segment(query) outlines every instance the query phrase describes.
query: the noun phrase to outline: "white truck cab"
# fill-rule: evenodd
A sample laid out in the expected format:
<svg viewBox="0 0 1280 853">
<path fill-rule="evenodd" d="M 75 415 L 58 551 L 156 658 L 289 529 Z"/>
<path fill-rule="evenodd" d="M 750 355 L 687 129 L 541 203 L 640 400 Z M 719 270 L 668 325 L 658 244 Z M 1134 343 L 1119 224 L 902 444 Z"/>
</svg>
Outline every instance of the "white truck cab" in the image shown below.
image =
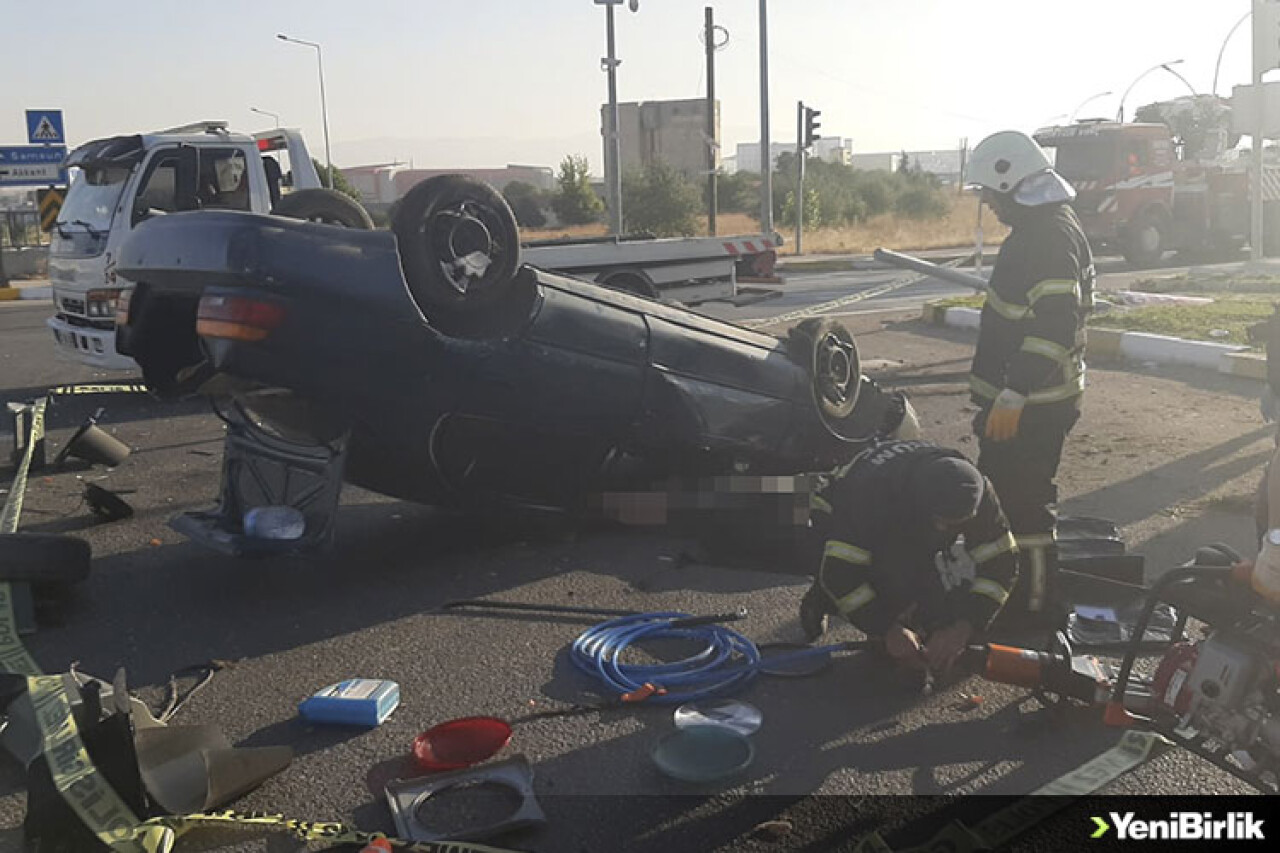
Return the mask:
<svg viewBox="0 0 1280 853">
<path fill-rule="evenodd" d="M 104 369 L 136 369 L 134 360 L 116 353 L 114 314 L 118 295 L 132 283 L 117 278 L 114 264 L 122 243 L 138 223 L 152 216 L 195 209 L 228 209 L 270 213 L 286 188 L 298 189 L 321 188 L 321 182 L 299 131 L 278 129 L 251 135 L 229 132 L 225 122 L 207 121 L 150 133 L 106 138 L 87 143 L 72 151 L 65 164 L 71 171 L 71 185 L 51 237 L 49 268 L 56 314 L 47 321 L 62 355 Z"/>
</svg>

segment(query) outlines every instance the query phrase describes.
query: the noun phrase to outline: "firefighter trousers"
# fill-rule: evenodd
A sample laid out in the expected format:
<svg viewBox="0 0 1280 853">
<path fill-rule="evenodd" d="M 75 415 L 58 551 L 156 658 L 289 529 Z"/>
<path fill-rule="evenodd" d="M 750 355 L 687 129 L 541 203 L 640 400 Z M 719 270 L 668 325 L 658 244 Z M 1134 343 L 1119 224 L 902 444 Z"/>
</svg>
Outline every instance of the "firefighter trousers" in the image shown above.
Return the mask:
<svg viewBox="0 0 1280 853">
<path fill-rule="evenodd" d="M 1019 548 L 1019 578 L 1010 597 L 1008 609 L 1042 612 L 1052 599 L 1057 562 L 1057 548 L 1054 541 L 1058 492 L 1055 480 L 1066 438 L 1081 414 L 1077 398 L 1060 403 L 1027 406 L 1023 411 L 1017 435 L 1011 440 L 996 442 L 983 437 L 987 412 L 984 408 L 974 420 L 974 429 L 980 440 L 979 468 L 994 486 Z"/>
</svg>

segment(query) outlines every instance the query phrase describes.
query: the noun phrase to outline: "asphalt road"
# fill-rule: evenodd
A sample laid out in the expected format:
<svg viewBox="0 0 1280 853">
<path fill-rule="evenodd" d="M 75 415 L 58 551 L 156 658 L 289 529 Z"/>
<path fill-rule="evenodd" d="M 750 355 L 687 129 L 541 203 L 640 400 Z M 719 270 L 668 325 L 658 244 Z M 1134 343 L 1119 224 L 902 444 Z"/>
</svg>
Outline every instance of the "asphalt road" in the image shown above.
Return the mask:
<svg viewBox="0 0 1280 853">
<path fill-rule="evenodd" d="M 239 746 L 292 745 L 294 764 L 235 805 L 314 820 L 340 819 L 368 829 L 393 829 L 382 791 L 387 780 L 413 774 L 406 755 L 414 735 L 436 722 L 467 715 L 514 716 L 590 700 L 592 685 L 567 661 L 566 646 L 593 620 L 440 612 L 444 601 L 482 596 L 518 601 L 699 613 L 748 608 L 751 616 L 736 627 L 758 642 L 799 640 L 795 609 L 808 582 L 787 565 L 781 573 L 708 564 L 695 543 L 661 529 L 571 528 L 554 520 L 514 517 L 471 519 L 347 489 L 333 551 L 308 557 L 234 560 L 202 550 L 166 527 L 174 512 L 210 506 L 216 497 L 223 427 L 201 403 L 165 405 L 139 396 L 61 401 L 49 415 L 53 451 L 98 403 L 108 408 L 101 424 L 135 450 L 119 469 L 39 472 L 29 488 L 22 530 L 72 533 L 93 544 L 94 571 L 59 619 L 26 641 L 45 671 L 81 670 L 107 678 L 121 665 L 141 697 L 158 707 L 170 672 L 215 658 L 228 664 L 176 717 L 173 724 L 217 724 Z M 764 713 L 754 763 L 729 786 L 689 786 L 661 776 L 648 756 L 660 738 L 673 729 L 669 707 L 647 706 L 521 723 L 506 753 L 528 756 L 548 824 L 495 842 L 534 851 L 823 849 L 847 847 L 871 829 L 883 829 L 897 844 L 922 840 L 954 816 L 931 801 L 880 795 L 1021 794 L 1035 789 L 1111 746 L 1118 738 L 1088 713 L 1049 714 L 1022 691 L 971 680 L 926 694 L 866 656 L 850 655 L 817 678 L 758 680 L 744 696 Z M 895 377 L 918 388 L 917 405 L 928 427 L 952 442 L 964 431 L 961 391 L 930 392 L 930 384 L 963 367 L 972 343 L 957 334 L 861 317 L 873 352 L 919 367 Z M 103 378 L 103 374 L 52 360 L 42 303 L 0 305 L 0 398 L 28 399 L 50 384 Z M 394 679 L 404 700 L 389 722 L 374 730 L 313 727 L 297 719 L 296 704 L 319 688 L 353 676 Z M 1169 754 L 1116 784 L 1112 790 L 1149 793 L 1226 793 L 1244 786 L 1185 753 Z M 885 281 L 885 273 L 796 276 L 781 297 L 736 311 L 768 316 Z M 137 514 L 127 521 L 96 525 L 79 498 L 87 480 L 124 492 Z M 23 773 L 7 759 L 0 763 L 0 829 L 17 827 L 23 816 Z M 787 819 L 793 828 L 782 842 L 760 840 L 753 828 L 770 819 Z M 277 838 L 242 842 L 237 849 L 295 850 Z M 977 709 L 960 707 L 965 690 L 984 696 Z M 934 284 L 897 298 L 923 300 Z M 1104 499 L 1089 508 L 1102 514 L 1113 507 Z M 1069 831 L 1093 829 L 1083 816 Z M 1041 833 L 1042 849 L 1060 835 Z M 841 628 L 830 639 L 857 636 Z"/>
</svg>

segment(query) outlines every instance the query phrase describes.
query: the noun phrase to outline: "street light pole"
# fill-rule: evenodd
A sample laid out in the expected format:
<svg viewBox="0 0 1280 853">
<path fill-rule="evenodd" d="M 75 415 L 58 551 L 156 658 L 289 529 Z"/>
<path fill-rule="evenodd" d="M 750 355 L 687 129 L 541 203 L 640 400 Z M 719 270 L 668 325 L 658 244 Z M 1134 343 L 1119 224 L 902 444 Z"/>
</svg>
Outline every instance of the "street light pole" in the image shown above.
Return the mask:
<svg viewBox="0 0 1280 853">
<path fill-rule="evenodd" d="M 1069 124 L 1074 123 L 1077 115 L 1083 107 L 1100 98 L 1112 95 L 1113 91 L 1105 91 L 1091 96 L 1080 103 L 1070 115 L 1068 122 Z"/>
<path fill-rule="evenodd" d="M 1124 104 L 1127 97 L 1136 84 L 1149 74 L 1162 69 L 1168 71 L 1186 82 L 1181 76 L 1171 70 L 1170 66 L 1183 63 L 1182 59 L 1172 61 L 1158 64 L 1146 70 L 1139 75 L 1132 82 L 1121 97 L 1118 109 L 1117 121 L 1124 123 Z M 1194 95 L 1194 89 L 1192 89 Z"/>
<path fill-rule="evenodd" d="M 613 235 L 621 238 L 623 231 L 620 149 L 620 114 L 617 97 L 616 76 L 617 61 L 615 47 L 615 30 L 614 3 L 606 3 L 606 24 L 607 56 L 605 61 L 608 81 L 609 115 L 609 126 L 608 133 L 609 155 L 607 159 L 609 196 L 611 220 L 610 230 Z"/>
<path fill-rule="evenodd" d="M 616 57 L 615 47 L 614 6 L 621 4 L 625 0 L 594 0 L 595 4 L 606 6 L 606 42 L 607 56 L 601 63 L 607 73 L 609 105 L 606 133 L 605 160 L 606 182 L 611 219 L 610 231 L 614 236 L 621 237 L 623 230 L 620 128 L 620 119 L 616 86 L 616 69 L 620 62 Z M 639 0 L 627 0 L 630 9 L 633 13 L 638 11 Z"/>
<path fill-rule="evenodd" d="M 322 112 L 322 117 L 325 147 L 328 188 L 333 189 L 334 185 L 333 167 L 331 158 L 329 128 L 321 45 L 317 43 L 295 38 L 282 34 L 277 34 L 278 39 L 314 48 L 317 54 Z"/>
<path fill-rule="evenodd" d="M 1211 94 L 1217 95 L 1220 67 L 1228 43 L 1232 37 L 1239 28 L 1252 14 L 1252 9 L 1250 9 L 1235 23 L 1225 37 L 1221 45 L 1215 66 L 1215 69 Z"/>
<path fill-rule="evenodd" d="M 277 130 L 280 126 L 280 119 L 279 114 L 270 111 L 266 111 L 252 106 L 248 109 L 255 113 L 271 117 L 274 120 Z"/>
<path fill-rule="evenodd" d="M 760 99 L 761 126 L 760 147 L 762 187 L 761 192 L 761 231 L 766 234 L 773 233 L 773 222 L 772 165 L 769 118 L 768 36 L 767 31 L 767 0 L 759 0 Z"/>
</svg>

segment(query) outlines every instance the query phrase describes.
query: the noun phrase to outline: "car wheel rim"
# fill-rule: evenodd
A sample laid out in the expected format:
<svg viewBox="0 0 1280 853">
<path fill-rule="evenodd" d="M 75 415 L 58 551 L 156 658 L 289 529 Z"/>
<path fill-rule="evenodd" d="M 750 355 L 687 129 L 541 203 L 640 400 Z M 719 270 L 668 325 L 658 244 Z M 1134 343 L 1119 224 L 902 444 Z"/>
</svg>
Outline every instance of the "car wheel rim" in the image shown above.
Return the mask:
<svg viewBox="0 0 1280 853">
<path fill-rule="evenodd" d="M 1158 250 L 1160 241 L 1160 231 L 1154 226 L 1149 225 L 1141 230 L 1139 237 L 1139 243 L 1142 250 L 1147 253 L 1152 253 Z"/>
<path fill-rule="evenodd" d="M 849 398 L 849 391 L 853 376 L 852 358 L 848 347 L 834 335 L 826 335 L 816 349 L 816 373 L 820 392 L 824 400 L 839 406 L 845 403 Z"/>
<path fill-rule="evenodd" d="M 495 239 L 484 209 L 469 203 L 462 204 L 439 211 L 428 221 L 426 230 L 447 283 L 460 295 L 465 296 L 473 288 L 481 284 L 503 247 Z"/>
</svg>

